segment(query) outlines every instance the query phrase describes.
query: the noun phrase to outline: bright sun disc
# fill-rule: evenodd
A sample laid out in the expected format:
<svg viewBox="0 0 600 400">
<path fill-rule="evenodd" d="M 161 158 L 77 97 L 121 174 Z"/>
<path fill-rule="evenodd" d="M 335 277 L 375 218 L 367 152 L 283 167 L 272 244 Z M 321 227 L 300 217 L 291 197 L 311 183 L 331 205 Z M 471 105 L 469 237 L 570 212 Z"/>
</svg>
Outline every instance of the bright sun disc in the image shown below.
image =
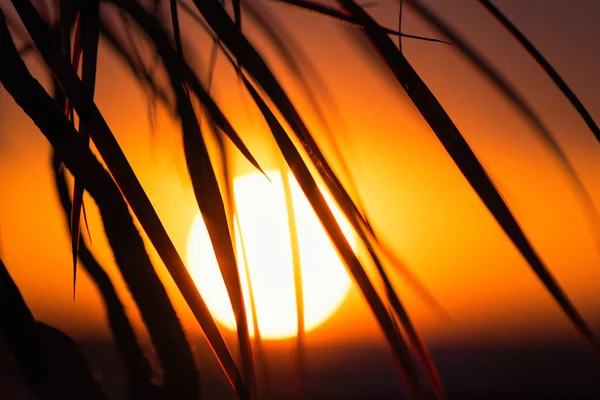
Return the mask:
<svg viewBox="0 0 600 400">
<path fill-rule="evenodd" d="M 254 333 L 249 285 L 250 281 L 255 304 L 259 331 L 263 338 L 280 339 L 295 336 L 298 330 L 292 252 L 283 183 L 280 172 L 267 172 L 270 182 L 258 172 L 235 179 L 233 187 L 240 227 L 235 229 L 236 253 L 250 333 Z M 339 257 L 316 215 L 293 175 L 289 173 L 289 179 L 299 247 L 305 316 L 305 330 L 310 331 L 328 319 L 340 305 L 346 296 L 350 286 L 350 279 Z M 214 318 L 229 329 L 235 329 L 235 320 L 229 299 L 202 216 L 198 213 L 190 229 L 187 247 L 188 268 Z M 351 228 L 331 199 L 325 196 L 345 235 L 354 242 Z M 247 259 L 249 281 L 243 259 Z"/>
</svg>

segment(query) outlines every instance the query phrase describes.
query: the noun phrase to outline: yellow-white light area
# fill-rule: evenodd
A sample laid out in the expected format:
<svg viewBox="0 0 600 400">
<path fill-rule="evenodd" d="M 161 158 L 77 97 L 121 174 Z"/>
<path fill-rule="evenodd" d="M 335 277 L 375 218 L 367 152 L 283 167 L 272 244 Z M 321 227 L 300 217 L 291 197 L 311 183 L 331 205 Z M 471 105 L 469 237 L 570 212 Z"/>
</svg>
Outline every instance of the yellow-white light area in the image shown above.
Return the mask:
<svg viewBox="0 0 600 400">
<path fill-rule="evenodd" d="M 234 180 L 233 188 L 239 223 L 235 230 L 236 255 L 251 336 L 254 331 L 248 281 L 251 282 L 260 334 L 262 338 L 279 339 L 295 336 L 298 330 L 296 302 L 290 233 L 282 177 L 279 172 L 267 172 L 271 183 L 262 174 L 254 173 L 242 176 Z M 340 305 L 348 293 L 350 280 L 344 266 L 323 227 L 293 175 L 288 173 L 295 220 L 300 258 L 306 331 L 310 331 L 328 319 Z M 199 212 L 190 229 L 187 248 L 188 269 L 214 318 L 229 329 L 235 329 L 236 324 L 230 302 L 202 216 Z M 328 195 L 323 193 L 343 232 L 353 245 L 354 235 L 348 222 Z M 248 262 L 249 280 L 244 263 L 244 259 Z"/>
</svg>

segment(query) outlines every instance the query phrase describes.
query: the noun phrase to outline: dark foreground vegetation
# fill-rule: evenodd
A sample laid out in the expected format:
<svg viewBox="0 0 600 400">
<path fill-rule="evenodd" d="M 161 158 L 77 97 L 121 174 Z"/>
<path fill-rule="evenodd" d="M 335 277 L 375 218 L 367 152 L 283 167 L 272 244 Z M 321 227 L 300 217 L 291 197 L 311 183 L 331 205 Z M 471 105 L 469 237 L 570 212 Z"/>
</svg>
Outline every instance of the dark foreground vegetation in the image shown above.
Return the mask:
<svg viewBox="0 0 600 400">
<path fill-rule="evenodd" d="M 156 273 L 134 221 L 134 216 L 157 252 L 197 320 L 218 363 L 220 379 L 226 378 L 234 395 L 244 399 L 265 397 L 263 381 L 256 366 L 261 364 L 261 340 L 251 341 L 231 236 L 232 217 L 231 176 L 227 176 L 225 140 L 230 141 L 258 171 L 263 171 L 244 143 L 242 132 L 237 132 L 209 91 L 213 64 L 205 78 L 188 63 L 186 27 L 179 22 L 183 12 L 214 39 L 210 54 L 223 54 L 265 120 L 282 155 L 309 200 L 382 330 L 396 365 L 393 393 L 403 392 L 409 398 L 457 396 L 476 394 L 481 380 L 497 378 L 503 374 L 486 375 L 466 363 L 494 360 L 496 369 L 520 359 L 464 349 L 464 365 L 452 365 L 442 349 L 430 351 L 418 333 L 387 273 L 396 268 L 431 307 L 440 310 L 441 306 L 400 261 L 383 263 L 385 250 L 360 205 L 347 191 L 278 79 L 244 32 L 244 18 L 252 18 L 275 38 L 280 25 L 261 16 L 260 9 L 271 7 L 270 1 L 214 0 L 62 0 L 40 1 L 14 0 L 3 2 L 0 17 L 0 79 L 5 93 L 28 115 L 55 150 L 48 167 L 55 171 L 56 185 L 72 240 L 74 286 L 79 265 L 86 269 L 102 295 L 116 350 L 105 367 L 114 362 L 124 367 L 120 373 L 127 377 L 125 390 L 115 391 L 108 379 L 99 381 L 72 338 L 34 318 L 3 263 L 1 267 L 0 326 L 5 348 L 13 362 L 12 372 L 39 399 L 103 399 L 113 394 L 138 399 L 196 399 L 211 396 L 207 389 L 216 372 L 200 370 L 178 317 L 162 283 Z M 166 231 L 94 99 L 99 41 L 108 43 L 154 100 L 164 103 L 179 123 L 186 164 L 199 208 L 204 217 L 228 291 L 238 327 L 239 358 L 232 354 Z M 302 11 L 310 11 L 352 26 L 366 36 L 374 51 L 364 57 L 378 56 L 391 72 L 486 207 L 593 352 L 600 350 L 598 339 L 534 249 L 479 160 L 452 120 L 402 52 L 401 40 L 420 40 L 429 45 L 451 46 L 466 57 L 529 122 L 571 178 L 598 241 L 599 224 L 592 200 L 548 128 L 513 85 L 442 19 L 417 0 L 403 2 L 436 28 L 442 39 L 427 38 L 406 34 L 399 28 L 383 27 L 368 14 L 368 6 L 351 0 L 330 1 L 279 0 Z M 114 258 L 143 319 L 163 376 L 159 383 L 152 379 L 152 368 L 128 320 L 111 281 L 86 244 L 80 226 L 85 226 L 83 192 L 88 192 L 98 206 Z M 600 130 L 582 103 L 532 43 L 490 1 L 479 1 L 540 64 L 540 73 L 546 73 L 562 91 L 600 142 Z M 343 234 L 318 186 L 326 187 L 354 229 L 377 272 L 382 289 L 373 282 Z M 222 166 L 213 165 L 201 127 L 200 114 L 208 119 L 220 146 Z M 22 59 L 32 53 L 38 54 L 54 84 L 44 88 L 33 76 Z M 293 67 L 299 81 L 304 82 L 303 67 L 310 60 L 297 60 L 292 45 L 275 40 L 273 44 Z M 532 375 L 531 381 L 511 386 L 521 393 L 547 390 L 557 394 L 556 386 L 538 388 Z M 300 378 L 312 372 L 304 370 L 303 356 L 287 366 Z M 303 321 L 299 316 L 298 354 L 305 353 Z M 444 388 L 445 378 L 464 372 L 473 379 L 451 378 L 458 386 Z M 142 55 L 130 42 L 144 43 L 152 56 Z M 300 384 L 296 388 L 298 397 L 308 396 L 313 390 Z M 374 377 L 371 394 L 388 396 L 375 390 L 383 385 Z M 302 295 L 297 300 L 298 315 L 303 316 Z M 67 172 L 75 178 L 70 189 L 65 179 Z M 337 386 L 335 376 L 329 376 L 327 385 Z M 226 188 L 220 186 L 220 174 L 225 174 Z M 565 354 L 562 348 L 551 354 Z M 514 395 L 507 387 L 504 395 Z"/>
</svg>

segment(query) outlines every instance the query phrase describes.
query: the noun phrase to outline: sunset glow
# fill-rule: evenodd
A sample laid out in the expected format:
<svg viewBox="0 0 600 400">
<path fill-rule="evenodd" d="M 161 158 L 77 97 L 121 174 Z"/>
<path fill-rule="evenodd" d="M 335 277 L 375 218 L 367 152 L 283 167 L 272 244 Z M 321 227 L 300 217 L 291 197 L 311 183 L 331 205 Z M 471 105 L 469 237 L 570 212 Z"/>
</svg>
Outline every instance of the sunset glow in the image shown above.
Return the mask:
<svg viewBox="0 0 600 400">
<path fill-rule="evenodd" d="M 236 227 L 236 251 L 251 336 L 254 330 L 250 297 L 250 281 L 255 303 L 260 335 L 265 338 L 278 339 L 295 336 L 298 330 L 291 241 L 284 193 L 284 183 L 279 172 L 268 172 L 271 183 L 261 174 L 256 173 L 237 178 L 233 184 L 240 229 Z M 342 263 L 313 210 L 292 174 L 288 174 L 296 224 L 302 276 L 306 331 L 312 330 L 328 319 L 342 303 L 350 288 L 350 280 Z M 187 247 L 188 266 L 200 291 L 216 320 L 231 330 L 235 328 L 235 321 L 224 283 L 202 217 L 198 213 L 191 227 Z M 333 206 L 333 211 L 347 237 L 351 236 L 349 224 L 344 220 L 338 208 Z M 249 280 L 244 263 L 244 258 L 248 261 Z M 329 203 L 334 204 L 326 197 Z"/>
</svg>

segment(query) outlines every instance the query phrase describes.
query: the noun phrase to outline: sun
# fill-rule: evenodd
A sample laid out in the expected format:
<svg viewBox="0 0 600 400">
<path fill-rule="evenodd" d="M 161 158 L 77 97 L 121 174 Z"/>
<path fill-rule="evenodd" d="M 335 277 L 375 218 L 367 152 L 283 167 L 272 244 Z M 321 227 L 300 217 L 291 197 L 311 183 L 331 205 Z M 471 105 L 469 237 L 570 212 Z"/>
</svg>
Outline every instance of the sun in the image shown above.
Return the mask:
<svg viewBox="0 0 600 400">
<path fill-rule="evenodd" d="M 295 336 L 298 330 L 291 241 L 282 175 L 276 171 L 267 171 L 271 183 L 262 174 L 254 173 L 235 178 L 233 188 L 239 224 L 235 230 L 236 255 L 248 320 L 250 334 L 255 334 L 252 319 L 251 294 L 254 301 L 259 332 L 265 339 L 281 339 Z M 293 175 L 289 172 L 288 177 L 295 221 L 300 259 L 304 306 L 304 323 L 306 332 L 311 331 L 329 318 L 339 307 L 348 293 L 351 281 L 336 251 L 312 208 Z M 235 329 L 235 320 L 228 296 L 202 216 L 199 212 L 191 225 L 187 247 L 188 268 L 199 290 L 215 319 L 229 329 Z M 356 242 L 348 222 L 328 195 L 323 193 L 341 228 L 352 245 Z"/>
</svg>

